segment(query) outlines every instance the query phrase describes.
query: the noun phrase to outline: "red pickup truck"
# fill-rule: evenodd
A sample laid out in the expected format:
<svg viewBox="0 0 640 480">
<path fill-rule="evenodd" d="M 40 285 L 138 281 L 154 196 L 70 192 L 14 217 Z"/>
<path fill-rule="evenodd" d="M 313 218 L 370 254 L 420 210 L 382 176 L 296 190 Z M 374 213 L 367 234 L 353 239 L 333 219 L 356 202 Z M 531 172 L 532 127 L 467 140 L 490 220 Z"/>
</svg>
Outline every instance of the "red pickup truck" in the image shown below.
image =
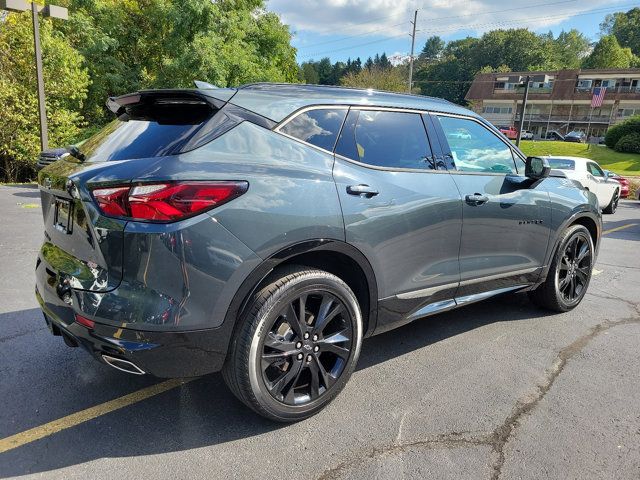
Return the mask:
<svg viewBox="0 0 640 480">
<path fill-rule="evenodd" d="M 513 140 L 517 139 L 518 132 L 517 131 L 514 127 L 501 127 L 500 126 L 499 131 L 505 135 L 508 139 Z"/>
</svg>

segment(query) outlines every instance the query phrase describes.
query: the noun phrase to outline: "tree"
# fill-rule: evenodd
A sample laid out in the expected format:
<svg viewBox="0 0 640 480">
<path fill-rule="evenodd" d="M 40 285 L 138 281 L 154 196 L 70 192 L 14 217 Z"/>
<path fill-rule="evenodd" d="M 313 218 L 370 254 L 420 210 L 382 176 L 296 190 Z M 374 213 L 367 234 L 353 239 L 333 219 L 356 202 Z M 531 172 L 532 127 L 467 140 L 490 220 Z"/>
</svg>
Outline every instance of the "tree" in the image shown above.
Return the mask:
<svg viewBox="0 0 640 480">
<path fill-rule="evenodd" d="M 594 48 L 591 54 L 585 58 L 582 67 L 587 69 L 610 68 L 628 68 L 634 64 L 636 59 L 630 49 L 621 47 L 616 37 L 612 35 L 606 35 L 601 38 Z"/>
<path fill-rule="evenodd" d="M 553 47 L 550 43 L 550 39 L 546 36 L 540 36 L 526 29 L 511 29 L 507 30 L 495 30 L 485 33 L 471 49 L 470 65 L 476 72 L 485 66 L 496 68 L 502 65 L 507 65 L 514 71 L 522 71 L 542 69 L 553 67 L 552 57 L 553 53 Z"/>
<path fill-rule="evenodd" d="M 415 77 L 417 86 L 419 87 L 422 94 L 446 99 L 457 104 L 464 105 L 464 98 L 475 74 L 467 68 L 467 64 L 452 56 L 437 62 L 426 66 L 418 70 Z"/>
<path fill-rule="evenodd" d="M 590 48 L 590 44 L 589 39 L 577 30 L 573 29 L 567 32 L 563 30 L 553 42 L 554 44 L 553 60 L 555 64 L 555 68 L 562 69 L 575 69 L 579 68 L 584 58 L 588 55 Z"/>
<path fill-rule="evenodd" d="M 370 88 L 381 90 L 401 92 L 406 91 L 407 85 L 405 77 L 401 75 L 400 71 L 395 68 L 384 68 L 374 66 L 369 69 L 365 68 L 358 73 L 349 73 L 341 79 L 340 84 L 347 87 Z"/>
<path fill-rule="evenodd" d="M 33 178 L 35 163 L 40 150 L 38 113 L 33 45 L 33 36 L 30 15 L 9 13 L 0 26 L 0 103 L 2 110 L 0 117 L 0 177 L 8 182 Z M 86 69 L 82 67 L 82 58 L 56 26 L 54 31 L 51 19 L 42 19 L 40 25 L 43 60 L 49 140 L 52 146 L 64 146 L 77 137 L 84 123 L 79 112 L 86 97 L 89 78 Z"/>
<path fill-rule="evenodd" d="M 442 54 L 445 47 L 445 42 L 438 36 L 430 36 L 427 40 L 418 58 L 423 61 L 433 61 L 438 59 Z"/>
<path fill-rule="evenodd" d="M 318 73 L 313 62 L 304 62 L 301 66 L 302 75 L 304 83 L 311 84 L 319 84 L 319 78 Z"/>
<path fill-rule="evenodd" d="M 371 57 L 368 57 L 368 58 L 365 63 L 364 66 L 365 69 L 370 70 L 374 65 L 374 63 Z"/>
<path fill-rule="evenodd" d="M 110 116 L 103 106 L 108 96 L 121 94 L 143 88 L 191 87 L 194 79 L 203 80 L 222 87 L 255 81 L 297 81 L 298 67 L 295 60 L 295 49 L 290 45 L 291 35 L 287 26 L 281 23 L 278 16 L 265 10 L 263 0 L 222 0 L 214 2 L 199 0 L 129 0 L 125 2 L 110 0 L 66 0 L 74 13 L 62 27 L 73 44 L 83 55 L 92 80 L 84 113 L 91 122 L 102 123 Z"/>
<path fill-rule="evenodd" d="M 630 48 L 634 55 L 640 56 L 640 8 L 635 7 L 625 13 L 621 12 L 614 13 L 607 16 L 601 26 L 601 31 L 603 35 L 614 35 L 622 47 Z"/>
<path fill-rule="evenodd" d="M 379 60 L 379 67 L 383 69 L 387 69 L 392 67 L 391 63 L 388 59 L 386 55 L 387 54 L 383 52 Z"/>
<path fill-rule="evenodd" d="M 315 66 L 318 73 L 319 83 L 323 85 L 329 85 L 333 69 L 333 65 L 328 57 L 326 57 L 321 59 L 319 63 Z"/>
</svg>

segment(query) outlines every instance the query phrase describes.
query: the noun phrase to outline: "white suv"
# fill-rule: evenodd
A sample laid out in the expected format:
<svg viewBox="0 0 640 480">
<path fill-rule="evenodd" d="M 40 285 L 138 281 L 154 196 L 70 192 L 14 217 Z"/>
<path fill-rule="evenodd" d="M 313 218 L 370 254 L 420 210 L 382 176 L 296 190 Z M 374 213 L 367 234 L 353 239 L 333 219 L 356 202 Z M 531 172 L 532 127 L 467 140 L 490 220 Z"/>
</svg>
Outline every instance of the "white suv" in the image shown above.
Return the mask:
<svg viewBox="0 0 640 480">
<path fill-rule="evenodd" d="M 568 178 L 579 181 L 584 187 L 596 195 L 603 213 L 609 214 L 613 214 L 617 208 L 620 195 L 620 185 L 617 181 L 610 179 L 600 166 L 594 161 L 588 158 L 567 156 L 550 156 L 545 158 L 547 158 L 552 169 L 562 171 Z"/>
</svg>

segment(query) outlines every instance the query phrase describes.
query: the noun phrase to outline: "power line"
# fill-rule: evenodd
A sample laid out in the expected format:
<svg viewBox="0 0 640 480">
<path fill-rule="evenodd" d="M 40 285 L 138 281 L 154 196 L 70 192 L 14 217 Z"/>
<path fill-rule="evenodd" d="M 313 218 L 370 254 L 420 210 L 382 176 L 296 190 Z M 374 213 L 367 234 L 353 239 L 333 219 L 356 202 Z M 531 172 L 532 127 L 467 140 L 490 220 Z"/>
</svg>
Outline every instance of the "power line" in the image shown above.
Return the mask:
<svg viewBox="0 0 640 480">
<path fill-rule="evenodd" d="M 507 20 L 503 22 L 498 22 L 479 24 L 470 24 L 463 27 L 449 27 L 444 29 L 428 30 L 422 30 L 421 33 L 441 33 L 448 32 L 452 30 L 457 31 L 462 31 L 476 28 L 491 27 L 498 27 L 524 25 L 535 20 L 552 20 L 565 17 L 569 13 L 549 16 L 547 15 L 540 17 L 532 17 L 527 19 Z M 304 60 L 326 54 L 348 50 L 352 50 L 357 48 L 384 42 L 405 36 L 405 33 L 398 35 L 394 35 L 389 37 L 330 50 L 310 54 L 303 57 Z M 571 18 L 581 16 L 591 15 L 628 8 L 635 8 L 638 4 L 628 4 L 588 11 L 584 10 L 574 14 L 570 14 Z"/>
<path fill-rule="evenodd" d="M 476 14 L 470 14 L 451 16 L 429 18 L 429 21 L 437 21 L 441 20 L 461 18 L 481 16 L 491 14 L 530 9 L 546 6 L 550 6 L 576 2 L 578 0 L 563 0 L 558 1 L 529 5 L 523 7 L 519 7 L 499 10 L 484 12 Z M 327 44 L 337 43 L 354 38 L 370 35 L 395 27 L 403 25 L 410 21 L 408 21 L 380 28 L 378 28 L 357 34 L 344 36 L 340 38 L 311 44 L 299 47 L 298 50 L 307 50 L 311 48 Z M 328 31 L 330 32 L 335 32 L 335 28 Z M 376 20 L 372 20 L 365 23 L 371 23 Z M 393 15 L 398 17 L 398 14 Z M 383 19 L 389 17 L 382 17 Z"/>
</svg>

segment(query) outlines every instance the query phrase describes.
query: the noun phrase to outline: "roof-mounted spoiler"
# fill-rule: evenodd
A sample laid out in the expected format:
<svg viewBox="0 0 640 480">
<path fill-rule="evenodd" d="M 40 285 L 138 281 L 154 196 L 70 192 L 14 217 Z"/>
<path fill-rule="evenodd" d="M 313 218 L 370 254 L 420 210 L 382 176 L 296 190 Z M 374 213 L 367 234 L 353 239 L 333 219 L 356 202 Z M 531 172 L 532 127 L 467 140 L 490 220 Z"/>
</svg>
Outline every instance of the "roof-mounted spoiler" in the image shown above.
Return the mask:
<svg viewBox="0 0 640 480">
<path fill-rule="evenodd" d="M 208 105 L 215 109 L 219 109 L 223 107 L 228 99 L 223 100 L 215 97 L 215 92 L 208 92 L 203 89 L 160 89 L 158 90 L 144 90 L 116 97 L 109 97 L 106 104 L 110 111 L 119 116 L 127 112 L 129 108 L 145 105 L 179 104 Z"/>
</svg>

